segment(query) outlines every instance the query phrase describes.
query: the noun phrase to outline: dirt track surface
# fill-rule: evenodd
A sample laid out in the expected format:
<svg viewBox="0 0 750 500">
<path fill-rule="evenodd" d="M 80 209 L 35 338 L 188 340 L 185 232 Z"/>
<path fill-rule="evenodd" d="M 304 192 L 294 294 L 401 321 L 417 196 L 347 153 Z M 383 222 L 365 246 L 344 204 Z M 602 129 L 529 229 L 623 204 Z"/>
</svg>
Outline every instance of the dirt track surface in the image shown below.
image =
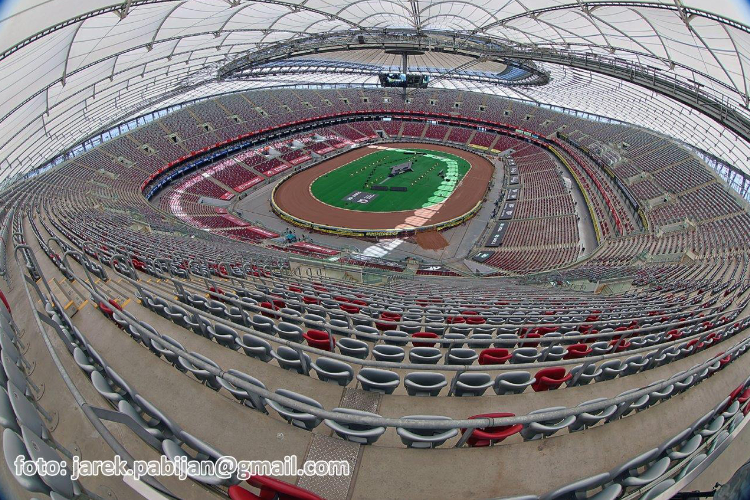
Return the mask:
<svg viewBox="0 0 750 500">
<path fill-rule="evenodd" d="M 274 199 L 278 207 L 286 213 L 303 220 L 318 224 L 353 229 L 375 230 L 379 229 L 410 228 L 440 223 L 460 216 L 468 212 L 481 200 L 492 177 L 493 167 L 489 161 L 477 155 L 457 148 L 423 143 L 388 143 L 360 147 L 294 175 L 277 188 Z M 310 186 L 315 179 L 341 166 L 375 151 L 379 147 L 433 149 L 458 156 L 468 161 L 471 167 L 449 198 L 440 204 L 431 207 L 409 211 L 370 213 L 337 208 L 323 203 L 314 198 L 310 191 Z"/>
</svg>

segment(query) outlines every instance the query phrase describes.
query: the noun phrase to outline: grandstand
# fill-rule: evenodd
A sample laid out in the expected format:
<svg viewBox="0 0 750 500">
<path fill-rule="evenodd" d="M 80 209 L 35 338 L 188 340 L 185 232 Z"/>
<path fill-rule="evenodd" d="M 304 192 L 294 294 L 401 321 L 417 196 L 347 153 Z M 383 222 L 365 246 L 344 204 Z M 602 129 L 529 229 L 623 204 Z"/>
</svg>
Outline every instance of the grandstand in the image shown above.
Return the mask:
<svg viewBox="0 0 750 500">
<path fill-rule="evenodd" d="M 155 0 L 106 3 L 20 0 L 2 11 L 0 172 L 0 499 L 251 499 L 510 498 L 523 500 L 741 498 L 748 485 L 737 471 L 750 461 L 750 353 L 750 120 L 748 87 L 750 28 L 737 12 L 691 0 L 676 2 L 437 1 L 405 2 L 232 2 Z M 112 473 L 73 465 L 95 460 L 124 464 Z M 380 83 L 403 72 L 419 86 L 389 87 Z"/>
</svg>

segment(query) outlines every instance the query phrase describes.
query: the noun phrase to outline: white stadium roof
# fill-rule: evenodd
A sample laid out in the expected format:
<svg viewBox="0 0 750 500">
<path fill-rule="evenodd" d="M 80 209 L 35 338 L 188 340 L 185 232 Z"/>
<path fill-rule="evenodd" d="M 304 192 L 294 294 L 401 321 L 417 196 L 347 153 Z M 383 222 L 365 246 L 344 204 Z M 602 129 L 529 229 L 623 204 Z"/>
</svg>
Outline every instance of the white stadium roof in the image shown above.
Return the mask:
<svg viewBox="0 0 750 500">
<path fill-rule="evenodd" d="M 227 0 L 131 0 L 116 3 L 97 0 L 21 0 L 4 4 L 0 32 L 0 180 L 28 172 L 90 136 L 139 113 L 171 103 L 220 92 L 273 85 L 333 84 L 342 81 L 352 84 L 375 83 L 373 75 L 337 75 L 335 71 L 229 80 L 218 78 L 226 64 L 240 62 L 270 48 L 337 35 L 378 35 L 392 31 L 487 39 L 511 53 L 523 53 L 551 78 L 547 85 L 520 87 L 462 81 L 458 73 L 444 77 L 435 86 L 477 90 L 584 111 L 639 124 L 675 137 L 707 151 L 745 172 L 750 172 L 750 145 L 739 135 L 673 97 L 611 74 L 565 63 L 565 57 L 589 57 L 656 78 L 668 78 L 707 97 L 714 104 L 749 118 L 750 28 L 738 21 L 745 15 L 737 3 L 726 0 L 597 1 L 527 0 L 279 0 L 257 1 Z M 393 57 L 378 58 L 364 50 L 328 56 L 328 60 L 388 65 Z M 449 68 L 461 58 L 426 54 L 423 60 Z M 702 10 L 708 6 L 720 15 Z"/>
</svg>

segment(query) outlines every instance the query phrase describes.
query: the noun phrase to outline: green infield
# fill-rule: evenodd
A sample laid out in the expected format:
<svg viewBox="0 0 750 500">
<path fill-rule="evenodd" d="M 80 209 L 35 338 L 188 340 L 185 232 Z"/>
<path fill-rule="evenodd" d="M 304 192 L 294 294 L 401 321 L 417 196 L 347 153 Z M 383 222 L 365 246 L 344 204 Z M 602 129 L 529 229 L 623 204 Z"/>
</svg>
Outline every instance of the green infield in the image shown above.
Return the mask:
<svg viewBox="0 0 750 500">
<path fill-rule="evenodd" d="M 366 212 L 383 212 L 413 210 L 434 205 L 447 199 L 470 168 L 469 162 L 453 154 L 427 149 L 394 149 L 376 151 L 342 166 L 316 179 L 311 186 L 312 195 L 322 202 L 335 207 Z"/>
</svg>

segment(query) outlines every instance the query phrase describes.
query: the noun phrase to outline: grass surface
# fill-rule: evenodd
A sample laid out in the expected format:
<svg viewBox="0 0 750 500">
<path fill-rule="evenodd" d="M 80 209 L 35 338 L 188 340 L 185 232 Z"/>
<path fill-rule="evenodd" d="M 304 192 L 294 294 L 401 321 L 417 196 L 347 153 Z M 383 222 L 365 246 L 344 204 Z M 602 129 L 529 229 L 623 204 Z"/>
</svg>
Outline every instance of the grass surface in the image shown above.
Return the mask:
<svg viewBox="0 0 750 500">
<path fill-rule="evenodd" d="M 393 149 L 376 151 L 338 168 L 316 179 L 311 186 L 312 195 L 322 202 L 335 207 L 366 212 L 382 212 L 412 210 L 432 206 L 447 199 L 470 168 L 470 164 L 465 160 L 452 154 L 426 149 Z M 364 204 L 345 200 L 354 190 L 378 195 L 368 203 Z M 412 170 L 389 178 L 392 167 L 412 160 Z M 380 191 L 371 188 L 376 185 L 406 187 L 408 191 Z M 437 175 L 442 171 L 443 177 Z"/>
</svg>

